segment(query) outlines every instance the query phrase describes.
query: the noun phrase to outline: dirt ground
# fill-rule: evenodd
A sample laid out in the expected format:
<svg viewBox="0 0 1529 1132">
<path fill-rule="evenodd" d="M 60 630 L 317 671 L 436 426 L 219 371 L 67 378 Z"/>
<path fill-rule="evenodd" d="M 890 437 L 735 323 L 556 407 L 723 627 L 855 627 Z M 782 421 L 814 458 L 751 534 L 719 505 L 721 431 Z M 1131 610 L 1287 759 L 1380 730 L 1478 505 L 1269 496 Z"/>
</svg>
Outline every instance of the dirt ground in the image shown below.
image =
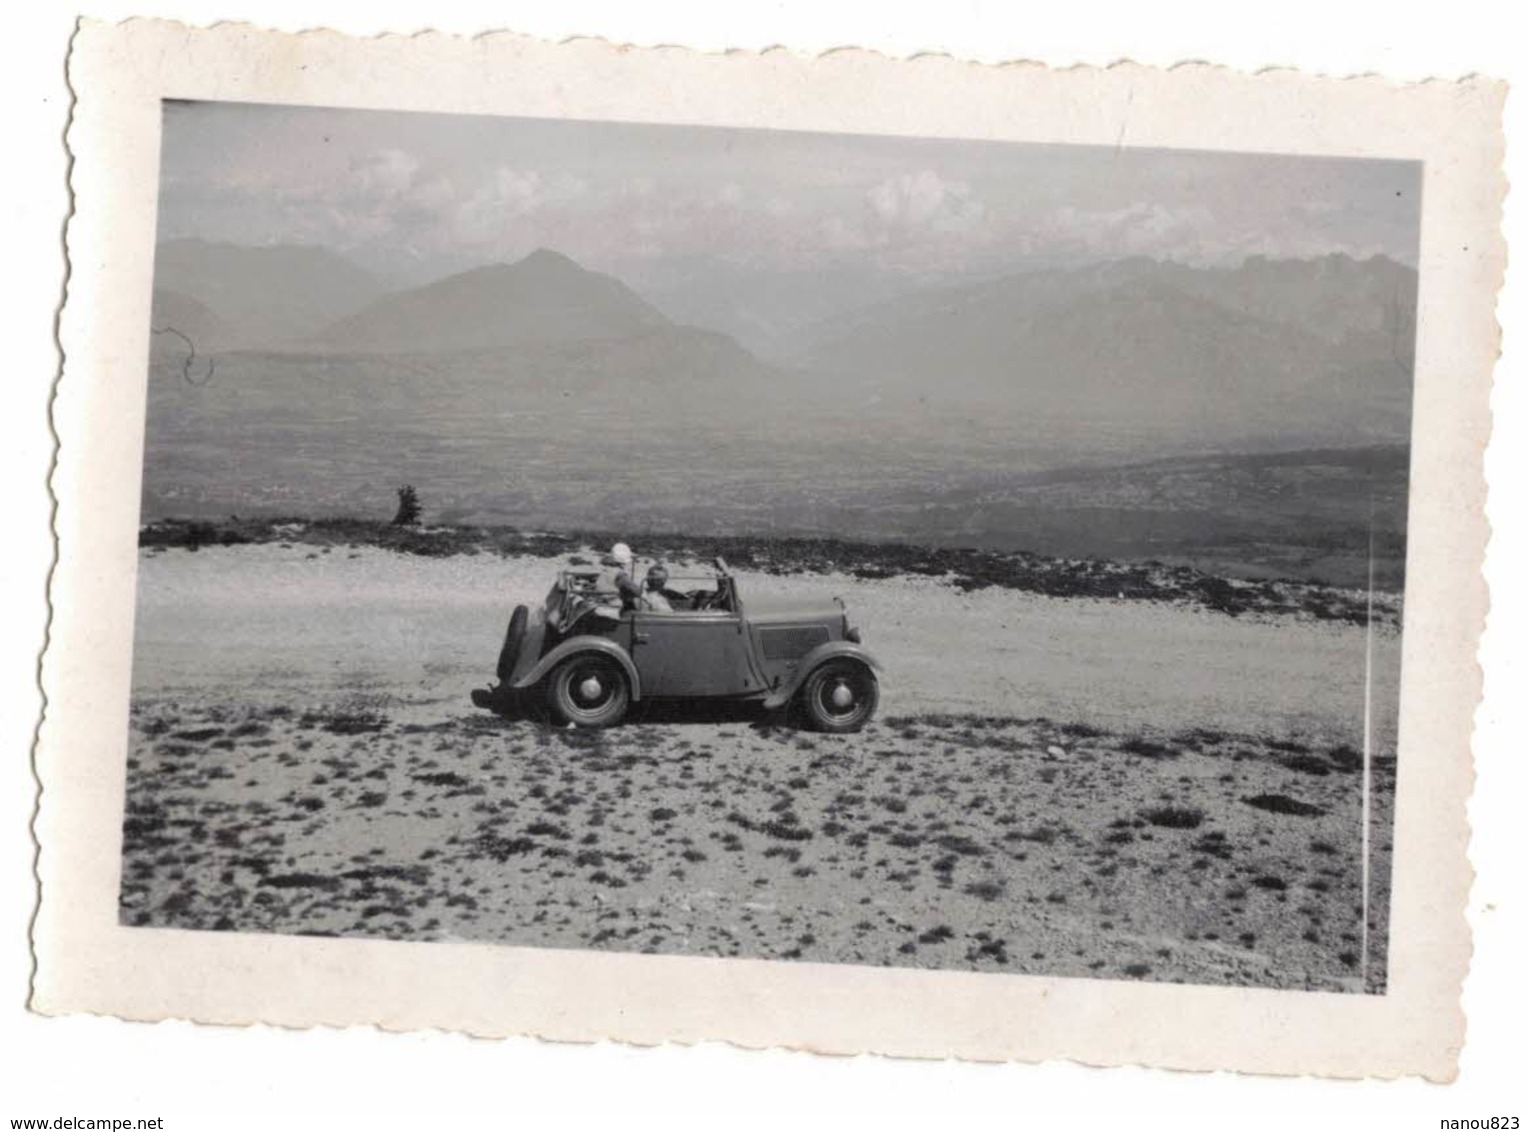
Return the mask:
<svg viewBox="0 0 1529 1132">
<path fill-rule="evenodd" d="M 718 716 L 655 711 L 604 734 L 565 732 L 472 709 L 466 692 L 487 680 L 509 608 L 546 591 L 556 562 L 483 556 L 419 559 L 379 550 L 268 545 L 147 552 L 141 560 L 121 898 L 122 921 L 143 926 L 451 940 L 1333 990 L 1384 989 L 1398 635 L 1379 629 L 1370 643 L 1374 684 L 1370 930 L 1361 927 L 1361 808 L 1365 629 L 1292 617 L 1234 618 L 1201 609 L 955 589 L 934 579 L 740 578 L 742 588 L 841 593 L 887 671 L 879 720 L 858 737 L 815 736 L 747 711 Z"/>
</svg>

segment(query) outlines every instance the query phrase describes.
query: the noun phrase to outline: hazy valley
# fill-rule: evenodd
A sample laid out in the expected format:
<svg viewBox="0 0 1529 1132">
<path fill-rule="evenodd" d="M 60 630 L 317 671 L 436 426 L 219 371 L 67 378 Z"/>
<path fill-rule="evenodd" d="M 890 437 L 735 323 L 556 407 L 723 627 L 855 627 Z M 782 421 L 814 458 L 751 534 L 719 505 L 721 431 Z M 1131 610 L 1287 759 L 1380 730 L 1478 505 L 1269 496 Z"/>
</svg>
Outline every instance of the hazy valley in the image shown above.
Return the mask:
<svg viewBox="0 0 1529 1132">
<path fill-rule="evenodd" d="M 433 520 L 540 527 L 847 536 L 1069 555 L 1184 560 L 1230 573 L 1314 576 L 1347 585 L 1364 581 L 1372 532 L 1382 584 L 1400 583 L 1404 536 L 1415 273 L 1388 260 L 1249 261 L 1238 269 L 1199 269 L 1141 259 L 1030 273 L 896 296 L 813 323 L 777 289 L 768 294 L 774 324 L 793 325 L 795 347 L 762 359 L 724 331 L 683 325 L 623 284 L 550 251 L 400 291 L 328 251 L 248 248 L 184 241 L 161 248 L 153 324 L 186 333 L 217 366 L 204 386 L 184 379 L 185 345 L 172 334 L 156 335 L 150 373 L 143 518 L 345 514 L 385 518 L 397 484 L 415 483 Z"/>
</svg>

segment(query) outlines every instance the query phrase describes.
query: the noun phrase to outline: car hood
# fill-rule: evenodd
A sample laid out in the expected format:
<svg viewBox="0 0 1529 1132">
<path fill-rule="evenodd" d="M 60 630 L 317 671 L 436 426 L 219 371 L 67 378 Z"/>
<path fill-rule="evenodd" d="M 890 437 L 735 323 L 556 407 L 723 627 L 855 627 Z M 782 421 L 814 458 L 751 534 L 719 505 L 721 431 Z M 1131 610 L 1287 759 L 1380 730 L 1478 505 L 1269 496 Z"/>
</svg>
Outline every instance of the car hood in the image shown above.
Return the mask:
<svg viewBox="0 0 1529 1132">
<path fill-rule="evenodd" d="M 839 598 L 827 596 L 801 596 L 765 593 L 757 594 L 744 593 L 742 599 L 745 616 L 751 621 L 814 621 L 837 620 L 844 615 L 845 609 Z"/>
</svg>

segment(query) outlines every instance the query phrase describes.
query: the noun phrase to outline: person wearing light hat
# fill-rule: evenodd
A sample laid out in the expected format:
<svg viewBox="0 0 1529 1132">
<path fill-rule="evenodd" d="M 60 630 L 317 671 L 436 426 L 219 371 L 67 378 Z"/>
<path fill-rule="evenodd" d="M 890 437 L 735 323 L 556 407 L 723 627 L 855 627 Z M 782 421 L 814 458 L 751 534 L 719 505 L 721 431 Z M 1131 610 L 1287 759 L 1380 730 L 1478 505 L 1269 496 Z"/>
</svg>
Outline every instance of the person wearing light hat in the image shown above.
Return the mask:
<svg viewBox="0 0 1529 1132">
<path fill-rule="evenodd" d="M 613 586 L 620 597 L 623 608 L 628 609 L 638 608 L 642 595 L 642 588 L 632 575 L 634 558 L 630 548 L 625 542 L 617 542 L 604 560 L 606 565 L 616 567 L 617 571 L 612 581 Z"/>
</svg>

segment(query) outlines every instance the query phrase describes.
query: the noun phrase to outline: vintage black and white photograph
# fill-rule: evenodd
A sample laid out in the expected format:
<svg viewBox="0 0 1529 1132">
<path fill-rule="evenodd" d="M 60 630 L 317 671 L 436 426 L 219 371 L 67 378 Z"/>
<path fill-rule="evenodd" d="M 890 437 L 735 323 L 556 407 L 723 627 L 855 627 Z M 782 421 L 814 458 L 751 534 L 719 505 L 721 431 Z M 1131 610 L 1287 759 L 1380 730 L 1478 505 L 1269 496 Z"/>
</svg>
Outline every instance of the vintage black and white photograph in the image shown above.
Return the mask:
<svg viewBox="0 0 1529 1132">
<path fill-rule="evenodd" d="M 69 280 L 59 327 L 57 534 L 40 726 L 35 1010 L 229 1025 L 350 1026 L 646 1045 L 721 1041 L 756 1049 L 1345 1076 L 1453 1075 L 1463 1036 L 1471 755 L 1486 527 L 1481 474 L 1502 254 L 1500 83 L 1414 84 L 1132 65 L 1064 70 L 843 53 L 710 54 L 514 36 L 351 37 L 137 22 L 82 25 L 71 57 Z"/>
<path fill-rule="evenodd" d="M 131 928 L 456 942 L 1381 995 L 1386 993 L 1422 182 L 1420 161 L 1061 144 L 173 100 L 163 104 L 148 356 L 121 360 L 148 372 L 118 921 Z"/>
</svg>

